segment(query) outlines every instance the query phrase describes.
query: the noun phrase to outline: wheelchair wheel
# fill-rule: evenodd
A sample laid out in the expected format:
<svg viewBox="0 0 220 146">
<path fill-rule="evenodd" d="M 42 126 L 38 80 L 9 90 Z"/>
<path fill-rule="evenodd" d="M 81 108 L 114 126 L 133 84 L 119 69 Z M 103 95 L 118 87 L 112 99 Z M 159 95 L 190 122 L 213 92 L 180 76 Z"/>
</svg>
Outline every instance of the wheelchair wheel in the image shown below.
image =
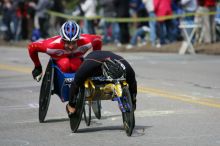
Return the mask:
<svg viewBox="0 0 220 146">
<path fill-rule="evenodd" d="M 52 86 L 53 82 L 52 79 L 53 81 L 53 75 L 52 66 L 51 62 L 49 62 L 46 69 L 42 82 L 40 91 L 39 102 L 39 121 L 40 123 L 44 122 L 48 109 L 50 101 L 51 95 Z"/>
<path fill-rule="evenodd" d="M 101 100 L 94 100 L 96 101 L 92 101 L 92 108 L 96 118 L 99 119 L 101 119 Z"/>
<path fill-rule="evenodd" d="M 91 118 L 91 101 L 85 101 L 84 108 L 84 119 L 86 123 L 87 126 L 90 126 Z"/>
<path fill-rule="evenodd" d="M 77 131 L 81 121 L 82 117 L 83 109 L 85 101 L 84 91 L 84 87 L 81 87 L 79 90 L 79 92 L 76 98 L 76 112 L 73 117 L 70 118 L 70 125 L 72 132 L 76 133 L 75 132 Z"/>
<path fill-rule="evenodd" d="M 130 93 L 128 87 L 123 87 L 122 99 L 121 99 L 123 106 L 125 110 L 125 112 L 122 112 L 122 115 L 123 123 L 127 136 L 131 136 L 134 128 L 135 126 L 135 118 L 134 114 L 132 101 Z"/>
</svg>

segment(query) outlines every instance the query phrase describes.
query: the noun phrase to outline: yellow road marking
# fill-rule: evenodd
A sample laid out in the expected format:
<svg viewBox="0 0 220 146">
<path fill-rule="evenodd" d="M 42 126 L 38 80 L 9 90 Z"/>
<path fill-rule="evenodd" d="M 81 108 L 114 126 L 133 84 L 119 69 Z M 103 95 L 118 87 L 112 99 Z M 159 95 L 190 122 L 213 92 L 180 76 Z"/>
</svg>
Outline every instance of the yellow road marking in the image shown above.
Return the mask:
<svg viewBox="0 0 220 146">
<path fill-rule="evenodd" d="M 159 89 L 144 87 L 138 87 L 138 91 L 142 93 L 145 93 L 159 96 L 168 98 L 182 101 L 196 104 L 204 105 L 209 107 L 220 108 L 220 103 L 219 103 L 215 100 L 210 99 L 208 100 L 205 98 L 191 96 L 187 96 L 171 92 L 159 90 Z"/>
<path fill-rule="evenodd" d="M 15 66 L 8 65 L 2 64 L 0 64 L 0 70 L 5 70 L 18 72 L 22 73 L 26 73 L 30 74 L 31 73 L 31 69 L 27 67 Z"/>
<path fill-rule="evenodd" d="M 159 96 L 171 99 L 173 99 L 177 100 L 191 103 L 198 104 L 210 107 L 219 108 L 220 108 L 220 102 L 219 104 L 216 100 L 212 99 L 208 98 L 210 99 L 200 97 L 188 96 L 183 95 L 176 93 L 165 91 L 158 89 L 146 87 L 138 87 L 138 92 L 143 93 L 145 93 Z M 2 64 L 0 64 L 0 70 L 5 70 L 18 72 L 28 74 L 32 73 L 31 72 L 31 68 L 18 66 L 14 66 Z"/>
</svg>

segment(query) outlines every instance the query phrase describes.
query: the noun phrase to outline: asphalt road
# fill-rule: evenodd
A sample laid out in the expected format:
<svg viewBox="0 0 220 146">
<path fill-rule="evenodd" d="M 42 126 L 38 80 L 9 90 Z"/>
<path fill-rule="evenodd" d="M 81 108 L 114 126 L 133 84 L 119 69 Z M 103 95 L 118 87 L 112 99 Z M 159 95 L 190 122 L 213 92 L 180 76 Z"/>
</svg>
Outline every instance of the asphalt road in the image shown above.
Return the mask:
<svg viewBox="0 0 220 146">
<path fill-rule="evenodd" d="M 191 55 L 140 53 L 121 53 L 131 64 L 134 68 L 136 72 L 138 84 L 137 109 L 135 113 L 136 121 L 136 125 L 132 137 L 127 137 L 122 125 L 122 118 L 116 102 L 106 101 L 102 101 L 102 117 L 99 121 L 93 116 L 92 122 L 90 127 L 86 127 L 85 123 L 82 119 L 78 133 L 72 133 L 69 125 L 69 121 L 65 112 L 65 107 L 66 103 L 62 103 L 56 95 L 52 96 L 48 112 L 45 123 L 38 123 L 38 100 L 40 84 L 33 80 L 31 74 L 33 64 L 29 58 L 27 50 L 20 48 L 10 48 L 0 46 L 0 138 L 0 146 L 62 146 L 66 145 L 95 146 L 194 146 L 220 146 L 220 79 L 220 57 L 208 55 Z M 48 55 L 40 54 L 44 69 L 48 60 Z"/>
</svg>

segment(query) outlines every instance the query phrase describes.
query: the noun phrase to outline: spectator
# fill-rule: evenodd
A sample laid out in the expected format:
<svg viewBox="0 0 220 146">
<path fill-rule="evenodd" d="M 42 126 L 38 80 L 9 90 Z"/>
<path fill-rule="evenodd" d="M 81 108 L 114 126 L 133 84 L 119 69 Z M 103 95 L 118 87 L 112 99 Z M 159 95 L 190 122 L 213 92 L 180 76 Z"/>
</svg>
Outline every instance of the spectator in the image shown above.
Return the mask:
<svg viewBox="0 0 220 146">
<path fill-rule="evenodd" d="M 145 7 L 144 2 L 143 4 L 142 0 L 130 0 L 130 9 L 131 11 L 129 12 L 133 12 L 130 14 L 134 16 L 131 16 L 137 18 L 142 17 L 147 17 L 148 15 L 146 10 Z M 149 23 L 145 22 L 138 22 L 136 26 L 138 28 Z"/>
<path fill-rule="evenodd" d="M 183 37 L 181 33 L 181 29 L 178 27 L 180 24 L 180 18 L 178 17 L 179 18 L 174 18 L 173 20 L 174 26 L 177 26 L 173 28 L 173 32 L 174 34 L 175 40 L 180 41 L 184 40 L 183 39 Z M 173 15 L 179 15 L 183 13 L 182 7 L 181 5 L 181 1 L 179 0 L 172 0 L 172 7 Z"/>
<path fill-rule="evenodd" d="M 150 30 L 148 26 L 147 25 L 143 25 L 143 26 L 138 28 L 135 32 L 130 41 L 130 45 L 129 43 L 126 47 L 126 49 L 130 50 L 128 49 L 132 49 L 135 45 L 137 45 L 138 38 L 142 39 L 141 40 L 141 42 L 142 43 L 138 44 L 138 46 L 142 46 L 146 45 L 146 41 L 145 36 L 146 33 L 150 32 Z"/>
<path fill-rule="evenodd" d="M 158 20 L 158 35 L 160 39 L 160 44 L 165 44 L 173 41 L 174 40 L 173 35 L 173 34 L 172 30 L 174 26 L 173 25 L 172 19 L 162 19 Z M 172 15 L 171 0 L 154 0 L 154 2 L 155 12 L 157 17 L 161 17 L 165 16 Z"/>
<path fill-rule="evenodd" d="M 147 32 L 149 32 L 148 22 L 142 22 L 138 23 L 136 27 L 138 28 L 136 30 L 130 41 L 130 44 L 126 46 L 126 49 L 131 49 L 136 45 L 137 45 L 138 38 L 140 38 L 141 42 L 141 43 L 138 44 L 138 46 L 142 46 L 146 45 L 146 41 L 145 37 Z M 139 17 L 147 17 L 148 14 L 147 13 L 144 3 L 143 4 L 142 0 L 132 0 L 130 4 L 131 8 L 134 12 L 135 17 L 141 18 Z"/>
<path fill-rule="evenodd" d="M 121 18 L 128 18 L 129 16 L 129 0 L 114 0 L 115 9 L 116 13 L 116 17 Z M 120 42 L 123 44 L 128 44 L 130 39 L 129 29 L 128 24 L 128 22 L 119 22 L 120 32 L 120 40 L 121 38 Z"/>
<path fill-rule="evenodd" d="M 36 10 L 32 7 L 30 7 L 29 3 L 35 3 L 35 6 L 37 4 L 37 0 L 29 0 L 29 2 L 27 2 L 28 8 L 27 6 L 27 11 L 28 25 L 28 38 L 31 38 L 32 36 L 32 31 L 34 30 L 35 26 L 34 25 L 34 21 Z"/>
<path fill-rule="evenodd" d="M 206 35 L 202 35 L 203 39 L 202 37 L 203 42 L 208 43 L 212 43 L 216 42 L 216 33 L 215 29 L 216 29 L 215 16 L 213 15 L 209 15 L 210 14 L 206 15 L 202 15 L 201 19 L 202 27 L 202 33 Z M 215 0 L 199 0 L 199 2 L 198 0 L 199 4 L 200 8 L 199 6 L 197 13 L 205 13 L 214 12 L 216 11 L 217 1 Z"/>
<path fill-rule="evenodd" d="M 188 13 L 195 13 L 195 11 L 196 11 L 198 6 L 197 1 L 198 0 L 181 0 L 181 4 L 183 12 L 187 14 Z M 185 19 L 186 20 L 194 21 L 194 16 L 186 16 Z"/>
<path fill-rule="evenodd" d="M 182 8 L 184 14 L 193 13 L 195 13 L 197 9 L 198 6 L 197 1 L 198 0 L 181 0 L 181 4 Z M 183 23 L 188 24 L 194 24 L 194 15 L 190 16 L 188 16 L 184 17 L 183 22 Z M 188 28 L 187 31 L 189 37 L 191 33 L 193 29 L 193 28 Z M 194 42 L 194 38 L 193 37 L 192 42 Z"/>
<path fill-rule="evenodd" d="M 47 11 L 51 6 L 51 2 L 48 0 L 38 0 L 37 4 L 33 2 L 31 3 L 30 1 L 29 6 L 30 6 L 36 10 L 35 19 L 34 17 L 34 22 L 35 28 L 40 30 L 41 34 L 41 37 L 44 38 L 48 37 L 49 33 L 48 35 L 48 24 L 49 14 L 48 16 Z"/>
<path fill-rule="evenodd" d="M 217 12 L 216 10 L 217 13 L 215 17 L 216 27 L 216 41 L 220 41 L 220 3 L 218 3 L 217 6 Z"/>
<path fill-rule="evenodd" d="M 95 0 L 85 0 L 85 2 L 82 2 L 80 5 L 81 8 L 84 14 L 84 15 L 86 18 L 84 21 L 83 33 L 96 34 L 95 29 L 95 25 L 94 20 L 92 20 L 89 18 L 97 16 L 96 11 L 97 1 Z"/>
<path fill-rule="evenodd" d="M 22 0 L 20 0 L 18 4 L 17 15 L 18 19 L 19 18 L 21 22 L 20 31 L 18 26 L 17 35 L 16 41 L 17 40 L 19 39 L 19 35 L 20 33 L 20 38 L 23 39 L 28 39 L 29 32 L 28 29 L 28 5 L 26 1 Z"/>
<path fill-rule="evenodd" d="M 61 13 L 64 13 L 64 2 L 66 1 L 57 0 L 53 0 L 53 7 L 50 9 L 53 11 Z M 56 31 L 57 30 L 59 29 L 57 28 L 60 28 L 62 24 L 66 21 L 64 18 L 60 17 L 55 17 L 55 19 L 53 25 Z"/>
<path fill-rule="evenodd" d="M 21 25 L 22 19 L 21 15 L 22 17 L 20 10 L 20 6 L 19 8 L 21 0 L 15 0 L 17 1 L 13 1 L 12 6 L 13 12 L 16 12 L 12 15 L 13 29 L 14 40 L 17 41 L 20 39 Z"/>
<path fill-rule="evenodd" d="M 2 8 L 3 2 L 4 1 L 0 0 L 0 14 L 2 14 Z"/>
<path fill-rule="evenodd" d="M 147 11 L 150 18 L 151 18 L 153 19 L 149 21 L 150 33 L 150 39 L 152 46 L 156 46 L 156 38 L 157 40 L 156 31 L 156 20 L 153 20 L 156 18 L 154 4 L 154 0 L 143 0 L 143 1 L 145 5 L 145 7 Z"/>
<path fill-rule="evenodd" d="M 3 23 L 6 27 L 7 29 L 4 36 L 4 40 L 6 41 L 10 41 L 14 39 L 14 37 L 12 36 L 14 36 L 11 25 L 13 18 L 13 16 L 15 12 L 12 6 L 12 2 L 9 0 L 4 0 L 3 3 L 3 14 L 2 19 Z"/>
<path fill-rule="evenodd" d="M 121 46 L 120 39 L 120 33 L 119 24 L 116 22 L 106 22 L 104 18 L 103 21 L 103 30 L 104 38 L 103 36 L 103 41 L 106 45 L 109 42 L 113 41 L 118 45 L 116 46 Z M 101 0 L 99 3 L 101 8 L 103 8 L 103 16 L 106 18 L 112 18 L 116 16 L 114 2 L 113 4 L 114 0 Z"/>
</svg>

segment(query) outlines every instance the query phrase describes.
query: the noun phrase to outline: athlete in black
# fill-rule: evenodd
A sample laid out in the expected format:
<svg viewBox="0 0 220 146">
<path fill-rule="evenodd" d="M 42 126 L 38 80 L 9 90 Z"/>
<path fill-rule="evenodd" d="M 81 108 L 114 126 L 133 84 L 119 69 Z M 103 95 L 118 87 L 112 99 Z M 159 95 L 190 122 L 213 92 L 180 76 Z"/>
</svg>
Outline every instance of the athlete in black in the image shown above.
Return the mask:
<svg viewBox="0 0 220 146">
<path fill-rule="evenodd" d="M 108 51 L 94 51 L 92 52 L 86 56 L 83 63 L 78 70 L 75 75 L 74 81 L 72 82 L 71 86 L 71 90 L 69 102 L 67 105 L 67 111 L 69 115 L 69 116 L 75 112 L 75 107 L 74 96 L 75 98 L 78 93 L 79 89 L 79 87 L 83 85 L 84 81 L 89 77 L 94 76 L 98 76 L 102 75 L 102 67 L 101 69 L 102 63 L 107 59 L 115 60 L 113 59 L 115 59 L 120 61 L 125 67 L 126 76 L 126 80 L 129 85 L 129 89 L 133 103 L 134 109 L 136 109 L 136 100 L 137 88 L 137 84 L 134 71 L 130 64 L 123 58 L 121 56 L 117 55 L 112 52 Z"/>
</svg>

